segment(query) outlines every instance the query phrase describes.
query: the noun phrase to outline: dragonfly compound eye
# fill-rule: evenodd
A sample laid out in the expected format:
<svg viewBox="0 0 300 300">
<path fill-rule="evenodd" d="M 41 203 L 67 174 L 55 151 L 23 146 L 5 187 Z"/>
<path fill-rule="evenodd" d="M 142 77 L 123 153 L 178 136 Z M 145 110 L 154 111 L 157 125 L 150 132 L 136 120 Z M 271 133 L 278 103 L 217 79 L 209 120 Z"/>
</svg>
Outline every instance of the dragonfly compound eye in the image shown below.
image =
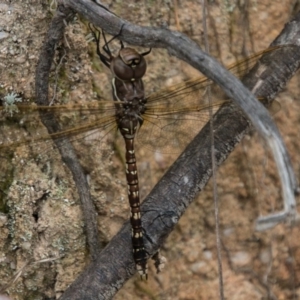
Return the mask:
<svg viewBox="0 0 300 300">
<path fill-rule="evenodd" d="M 119 79 L 123 81 L 134 81 L 142 78 L 146 72 L 147 66 L 144 57 L 135 50 L 131 48 L 124 48 L 120 50 L 119 55 L 112 60 L 111 65 L 111 70 L 114 75 Z"/>
</svg>

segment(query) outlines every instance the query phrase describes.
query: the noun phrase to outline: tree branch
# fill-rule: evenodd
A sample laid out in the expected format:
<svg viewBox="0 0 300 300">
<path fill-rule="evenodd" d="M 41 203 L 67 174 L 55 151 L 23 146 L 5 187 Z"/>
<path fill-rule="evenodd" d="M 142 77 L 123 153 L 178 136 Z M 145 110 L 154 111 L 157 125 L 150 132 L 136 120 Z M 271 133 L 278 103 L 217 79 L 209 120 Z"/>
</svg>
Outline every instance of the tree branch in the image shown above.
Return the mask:
<svg viewBox="0 0 300 300">
<path fill-rule="evenodd" d="M 88 183 L 85 175 L 76 155 L 75 151 L 71 143 L 65 138 L 55 139 L 54 141 L 59 150 L 63 160 L 71 171 L 78 190 L 82 208 L 87 239 L 92 260 L 95 260 L 101 249 L 101 246 L 98 234 L 97 215 L 95 208 L 90 196 Z M 39 58 L 36 70 L 36 101 L 38 105 L 49 105 L 48 93 L 49 77 L 51 66 L 55 52 L 55 46 L 59 43 L 63 36 L 66 21 L 74 17 L 73 11 L 62 6 L 60 6 L 56 13 L 55 17 L 53 18 Z M 40 111 L 41 120 L 48 130 L 49 133 L 57 132 L 60 127 L 53 113 Z"/>
</svg>

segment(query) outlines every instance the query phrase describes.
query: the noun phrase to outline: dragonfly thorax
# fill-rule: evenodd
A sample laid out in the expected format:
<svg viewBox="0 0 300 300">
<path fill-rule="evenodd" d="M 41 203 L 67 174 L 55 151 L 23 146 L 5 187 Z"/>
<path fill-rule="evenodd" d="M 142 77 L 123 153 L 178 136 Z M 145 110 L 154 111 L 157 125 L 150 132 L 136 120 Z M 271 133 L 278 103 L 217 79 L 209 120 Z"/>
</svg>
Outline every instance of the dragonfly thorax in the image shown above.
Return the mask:
<svg viewBox="0 0 300 300">
<path fill-rule="evenodd" d="M 124 137 L 125 134 L 129 138 L 133 138 L 135 134 L 138 127 L 142 125 L 143 121 L 142 114 L 146 111 L 145 103 L 146 105 L 146 100 L 144 96 L 144 88 L 143 83 L 141 79 L 134 81 L 122 81 L 117 78 L 113 78 L 112 83 L 114 100 L 116 101 L 115 105 L 116 109 L 116 116 L 118 127 Z"/>
<path fill-rule="evenodd" d="M 128 103 L 134 100 L 135 99 L 144 99 L 144 88 L 143 81 L 140 79 L 133 81 L 123 81 L 115 77 L 115 78 L 112 79 L 112 83 L 113 93 L 114 100 L 119 101 L 123 101 Z"/>
<path fill-rule="evenodd" d="M 118 127 L 124 137 L 124 133 L 127 137 L 128 138 L 132 138 L 128 136 L 131 136 L 133 138 L 138 128 L 142 125 L 143 121 L 143 119 L 142 115 L 145 111 L 146 109 L 145 105 L 145 101 L 146 100 L 142 99 L 135 98 L 131 100 L 115 104 L 116 110 L 116 118 Z"/>
</svg>

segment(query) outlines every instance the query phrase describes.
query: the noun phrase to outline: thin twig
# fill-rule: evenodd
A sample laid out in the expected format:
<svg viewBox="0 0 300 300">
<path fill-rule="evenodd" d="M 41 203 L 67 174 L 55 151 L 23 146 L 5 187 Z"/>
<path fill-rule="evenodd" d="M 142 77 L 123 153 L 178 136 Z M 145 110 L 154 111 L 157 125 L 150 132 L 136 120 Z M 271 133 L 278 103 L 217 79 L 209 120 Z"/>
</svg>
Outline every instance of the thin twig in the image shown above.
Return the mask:
<svg viewBox="0 0 300 300">
<path fill-rule="evenodd" d="M 217 169 L 215 156 L 214 135 L 213 113 L 212 104 L 211 89 L 208 85 L 207 92 L 207 97 L 209 101 L 210 108 L 209 112 L 210 122 L 209 120 L 210 127 L 211 149 L 212 174 L 213 186 L 214 212 L 215 210 L 215 226 L 216 236 L 217 256 L 218 272 L 219 282 L 219 291 L 220 299 L 224 300 L 224 286 L 223 279 L 222 256 L 222 252 L 221 254 L 222 249 L 220 239 L 220 234 L 219 211 L 219 205 L 217 187 Z M 208 34 L 206 14 L 208 9 L 206 0 L 201 0 L 202 8 L 202 23 L 203 27 L 204 37 L 205 50 L 209 55 L 209 47 Z"/>
</svg>

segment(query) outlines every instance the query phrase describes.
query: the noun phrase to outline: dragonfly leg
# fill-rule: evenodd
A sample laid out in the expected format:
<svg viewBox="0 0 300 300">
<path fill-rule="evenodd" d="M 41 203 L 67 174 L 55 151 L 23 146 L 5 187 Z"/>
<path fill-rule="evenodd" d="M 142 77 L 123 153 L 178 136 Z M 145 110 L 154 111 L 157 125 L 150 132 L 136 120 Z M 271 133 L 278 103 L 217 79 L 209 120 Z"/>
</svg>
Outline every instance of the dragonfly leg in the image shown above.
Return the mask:
<svg viewBox="0 0 300 300">
<path fill-rule="evenodd" d="M 89 27 L 94 38 L 96 42 L 97 50 L 97 54 L 102 62 L 109 68 L 110 68 L 110 62 L 112 58 L 111 52 L 109 51 L 110 52 L 104 51 L 110 56 L 108 57 L 107 57 L 101 53 L 100 48 L 100 41 L 101 31 L 99 30 L 93 25 L 93 28 L 91 23 L 89 23 Z"/>
<path fill-rule="evenodd" d="M 161 272 L 163 268 L 164 268 L 167 261 L 167 259 L 163 256 L 160 254 L 160 248 L 152 257 L 151 259 L 154 260 L 154 264 L 156 268 L 157 272 L 157 274 Z"/>
</svg>

